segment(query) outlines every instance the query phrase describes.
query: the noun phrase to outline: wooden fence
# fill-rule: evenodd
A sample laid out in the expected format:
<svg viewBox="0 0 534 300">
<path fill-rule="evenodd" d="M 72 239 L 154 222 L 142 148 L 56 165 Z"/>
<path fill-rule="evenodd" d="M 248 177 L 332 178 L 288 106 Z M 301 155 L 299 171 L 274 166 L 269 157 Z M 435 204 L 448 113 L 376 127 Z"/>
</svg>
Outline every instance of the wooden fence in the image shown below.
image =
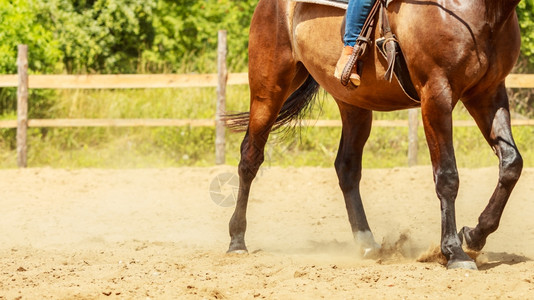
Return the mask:
<svg viewBox="0 0 534 300">
<path fill-rule="evenodd" d="M 19 45 L 17 62 L 18 74 L 14 75 L 0 75 L 0 87 L 17 87 L 17 120 L 10 120 L 0 121 L 0 128 L 17 128 L 17 162 L 19 167 L 27 167 L 27 127 L 169 127 L 173 126 L 216 127 L 215 148 L 216 164 L 225 164 L 225 132 L 224 125 L 220 118 L 225 109 L 226 93 L 226 86 L 248 84 L 248 73 L 227 73 L 226 60 L 226 31 L 219 31 L 218 62 L 218 74 L 143 74 L 137 75 L 131 74 L 109 75 L 28 75 L 28 49 L 26 45 Z M 217 87 L 216 116 L 212 119 L 28 119 L 28 89 L 116 89 L 139 88 L 182 88 L 184 87 Z M 417 128 L 420 124 L 418 109 L 410 109 L 408 120 L 375 120 L 372 126 L 387 127 L 409 127 L 409 140 L 408 165 L 415 165 L 417 154 Z M 534 88 L 534 74 L 510 74 L 505 81 L 508 88 Z M 301 123 L 305 126 L 326 127 L 341 127 L 341 120 L 308 120 Z M 512 120 L 512 126 L 534 126 L 534 120 Z M 454 121 L 454 127 L 476 126 L 474 121 Z"/>
</svg>

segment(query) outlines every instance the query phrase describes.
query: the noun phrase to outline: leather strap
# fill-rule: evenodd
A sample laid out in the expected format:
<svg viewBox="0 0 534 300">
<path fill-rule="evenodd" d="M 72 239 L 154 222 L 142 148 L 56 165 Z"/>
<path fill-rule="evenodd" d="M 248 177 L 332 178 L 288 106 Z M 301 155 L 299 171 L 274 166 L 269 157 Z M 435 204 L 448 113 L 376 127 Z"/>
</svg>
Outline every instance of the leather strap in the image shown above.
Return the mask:
<svg viewBox="0 0 534 300">
<path fill-rule="evenodd" d="M 394 71 L 394 66 L 396 58 L 397 46 L 397 41 L 395 36 L 392 32 L 387 14 L 386 4 L 386 0 L 378 0 L 382 3 L 381 8 L 382 26 L 382 30 L 385 41 L 383 45 L 384 51 L 386 53 L 386 57 L 388 65 L 387 69 L 384 76 L 385 80 L 391 82 Z"/>
<path fill-rule="evenodd" d="M 340 81 L 343 86 L 347 86 L 349 82 L 352 71 L 355 68 L 358 58 L 364 55 L 371 40 L 371 36 L 376 20 L 375 16 L 379 9 L 382 0 L 377 0 L 374 4 L 363 26 L 361 33 L 357 39 L 356 44 L 347 64 L 343 70 Z"/>
</svg>

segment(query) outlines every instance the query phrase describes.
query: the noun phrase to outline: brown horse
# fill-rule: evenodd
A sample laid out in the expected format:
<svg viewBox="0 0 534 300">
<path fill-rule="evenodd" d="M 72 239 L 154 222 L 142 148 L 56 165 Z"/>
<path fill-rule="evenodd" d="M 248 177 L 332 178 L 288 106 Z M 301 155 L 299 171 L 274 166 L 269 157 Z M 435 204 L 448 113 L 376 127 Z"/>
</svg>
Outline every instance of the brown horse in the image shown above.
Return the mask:
<svg viewBox="0 0 534 300">
<path fill-rule="evenodd" d="M 361 87 L 342 86 L 334 76 L 334 67 L 342 47 L 340 30 L 344 14 L 343 9 L 308 3 L 296 3 L 290 0 L 260 0 L 251 22 L 249 47 L 250 113 L 234 115 L 229 119 L 236 125 L 245 125 L 247 131 L 241 146 L 241 158 L 238 169 L 240 184 L 236 208 L 230 222 L 230 252 L 245 252 L 246 209 L 251 184 L 264 158 L 264 148 L 270 132 L 297 117 L 313 99 L 319 85 L 332 95 L 339 107 L 343 128 L 335 165 L 355 240 L 364 252 L 376 250 L 379 246 L 372 235 L 361 201 L 360 190 L 362 151 L 371 130 L 373 110 L 384 112 L 421 106 L 423 124 L 431 158 L 436 192 L 441 204 L 441 250 L 448 261 L 448 268 L 476 269 L 476 265 L 462 249 L 462 239 L 470 249 L 481 250 L 489 234 L 497 229 L 504 207 L 520 175 L 523 163 L 511 133 L 509 105 L 504 81 L 519 56 L 520 40 L 518 24 L 515 8 L 520 0 L 397 0 L 389 5 L 388 14 L 392 30 L 397 36 L 407 62 L 411 78 L 422 102 L 416 103 L 405 95 L 395 80 L 390 83 L 383 79 L 386 63 L 373 46 L 364 57 Z M 458 234 L 455 219 L 455 200 L 460 186 L 452 140 L 452 111 L 459 100 L 463 102 L 490 146 L 499 158 L 499 181 L 475 228 L 464 227 Z M 379 37 L 379 31 L 375 30 L 375 38 Z"/>
</svg>

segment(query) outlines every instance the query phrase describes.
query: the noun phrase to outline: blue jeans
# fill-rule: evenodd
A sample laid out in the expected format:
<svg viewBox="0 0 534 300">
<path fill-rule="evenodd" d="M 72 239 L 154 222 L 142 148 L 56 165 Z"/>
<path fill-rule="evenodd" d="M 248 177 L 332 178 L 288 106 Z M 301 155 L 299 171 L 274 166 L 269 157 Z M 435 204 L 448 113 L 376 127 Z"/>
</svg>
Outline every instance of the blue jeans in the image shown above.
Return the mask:
<svg viewBox="0 0 534 300">
<path fill-rule="evenodd" d="M 376 0 L 349 0 L 348 7 L 346 13 L 346 20 L 345 33 L 343 39 L 345 46 L 354 46 L 358 37 L 362 30 L 365 21 L 370 11 Z"/>
</svg>

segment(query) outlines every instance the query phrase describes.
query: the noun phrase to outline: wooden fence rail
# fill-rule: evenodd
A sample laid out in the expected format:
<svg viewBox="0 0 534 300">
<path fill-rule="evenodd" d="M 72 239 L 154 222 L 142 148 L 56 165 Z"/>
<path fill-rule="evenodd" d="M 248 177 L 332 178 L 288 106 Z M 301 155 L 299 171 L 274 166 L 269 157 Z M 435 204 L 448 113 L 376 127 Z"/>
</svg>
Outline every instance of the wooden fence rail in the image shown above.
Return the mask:
<svg viewBox="0 0 534 300">
<path fill-rule="evenodd" d="M 217 124 L 215 119 L 28 119 L 27 126 L 32 128 L 53 127 L 61 128 L 72 127 L 180 127 L 184 126 L 195 127 L 213 127 Z M 341 127 L 342 123 L 338 120 L 317 120 L 309 119 L 298 122 L 298 126 L 321 127 Z M 407 120 L 373 120 L 373 127 L 408 127 L 410 122 Z M 475 122 L 471 120 L 453 120 L 454 127 L 472 127 L 477 126 Z M 9 128 L 17 128 L 17 120 L 5 120 L 0 122 L 0 128 L 6 129 Z M 534 126 L 534 120 L 511 120 L 512 126 Z M 417 126 L 422 126 L 421 120 L 417 120 Z M 419 118 L 417 113 L 415 117 Z"/>
<path fill-rule="evenodd" d="M 196 87 L 216 87 L 218 83 L 218 74 L 117 74 L 111 75 L 29 75 L 29 88 L 36 89 L 117 89 L 140 88 L 173 88 Z M 229 85 L 248 84 L 248 73 L 229 73 L 227 83 Z M 0 87 L 18 87 L 18 75 L 0 75 Z"/>
<path fill-rule="evenodd" d="M 173 88 L 196 87 L 216 87 L 218 83 L 218 74 L 142 74 L 72 75 L 29 75 L 29 88 L 34 89 L 111 89 L 156 88 Z M 505 81 L 508 88 L 534 88 L 534 74 L 510 74 Z M 248 73 L 228 73 L 227 85 L 244 85 L 248 84 Z M 18 87 L 18 75 L 0 75 L 0 87 Z"/>
<path fill-rule="evenodd" d="M 216 127 L 216 164 L 224 164 L 224 134 L 225 130 L 220 119 L 225 107 L 227 85 L 241 85 L 248 84 L 248 73 L 226 73 L 226 34 L 223 30 L 219 34 L 218 59 L 218 74 L 127 74 L 105 75 L 28 75 L 28 67 L 27 46 L 20 44 L 17 62 L 18 66 L 18 75 L 0 75 L 0 87 L 17 87 L 17 120 L 6 120 L 0 121 L 0 128 L 17 128 L 17 161 L 19 167 L 26 167 L 27 163 L 26 154 L 27 144 L 26 131 L 28 127 L 176 127 L 180 126 L 203 127 Z M 217 103 L 216 116 L 212 119 L 27 119 L 28 89 L 122 89 L 145 88 L 184 88 L 186 87 L 217 87 Z M 408 164 L 412 165 L 416 164 L 417 150 L 417 127 L 421 125 L 418 116 L 417 109 L 412 109 L 409 120 L 375 120 L 372 126 L 387 127 L 409 127 L 409 145 Z M 506 86 L 510 88 L 534 88 L 534 74 L 510 74 L 506 79 Z M 304 120 L 299 126 L 332 127 L 340 127 L 342 123 L 338 120 Z M 454 120 L 454 127 L 476 126 L 475 122 L 470 120 Z M 534 126 L 534 120 L 512 120 L 512 126 Z"/>
</svg>

